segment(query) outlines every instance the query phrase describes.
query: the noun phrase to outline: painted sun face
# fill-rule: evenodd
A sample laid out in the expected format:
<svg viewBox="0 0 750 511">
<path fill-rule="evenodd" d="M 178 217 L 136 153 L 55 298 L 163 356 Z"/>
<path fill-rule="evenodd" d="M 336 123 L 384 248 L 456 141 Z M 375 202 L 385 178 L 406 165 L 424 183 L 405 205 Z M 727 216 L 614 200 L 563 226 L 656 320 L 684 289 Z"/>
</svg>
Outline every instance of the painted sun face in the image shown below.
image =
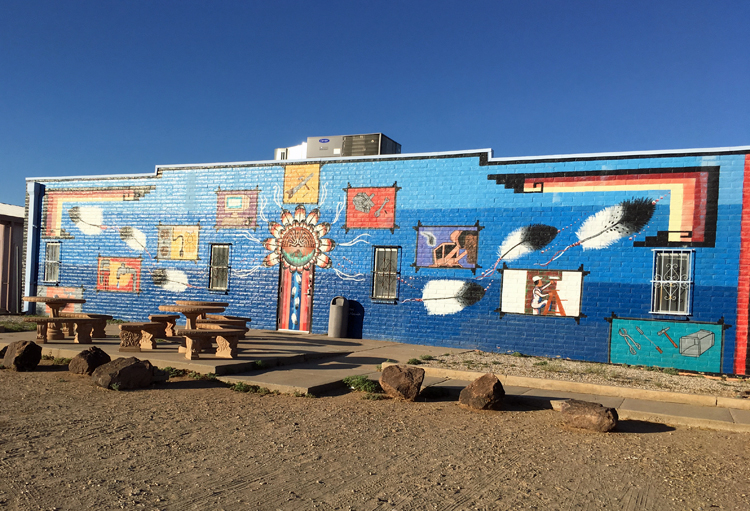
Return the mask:
<svg viewBox="0 0 750 511">
<path fill-rule="evenodd" d="M 265 240 L 262 245 L 271 252 L 265 258 L 261 265 L 265 267 L 271 267 L 282 261 L 292 272 L 300 272 L 304 269 L 309 269 L 314 265 L 324 268 L 330 268 L 332 264 L 331 259 L 325 254 L 334 248 L 336 243 L 332 240 L 323 238 L 330 230 L 330 223 L 318 223 L 320 213 L 318 209 L 313 209 L 308 215 L 304 206 L 298 205 L 293 215 L 288 210 L 282 210 L 281 217 L 281 223 L 269 222 L 269 231 L 273 237 Z"/>
</svg>

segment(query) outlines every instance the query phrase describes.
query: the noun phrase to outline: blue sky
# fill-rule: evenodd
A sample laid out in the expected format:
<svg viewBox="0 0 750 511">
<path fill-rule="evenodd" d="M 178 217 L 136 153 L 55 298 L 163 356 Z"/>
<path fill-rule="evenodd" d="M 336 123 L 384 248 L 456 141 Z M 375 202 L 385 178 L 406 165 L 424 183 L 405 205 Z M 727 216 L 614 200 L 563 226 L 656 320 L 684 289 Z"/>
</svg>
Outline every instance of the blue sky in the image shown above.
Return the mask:
<svg viewBox="0 0 750 511">
<path fill-rule="evenodd" d="M 268 160 L 276 147 L 295 145 L 312 136 L 383 132 L 402 144 L 404 153 L 493 148 L 496 156 L 513 156 L 750 145 L 750 2 L 738 1 L 488 1 L 315 2 L 309 1 L 67 1 L 1 0 L 0 5 L 0 176 L 0 202 L 23 205 L 25 177 L 150 173 L 157 164 Z"/>
</svg>

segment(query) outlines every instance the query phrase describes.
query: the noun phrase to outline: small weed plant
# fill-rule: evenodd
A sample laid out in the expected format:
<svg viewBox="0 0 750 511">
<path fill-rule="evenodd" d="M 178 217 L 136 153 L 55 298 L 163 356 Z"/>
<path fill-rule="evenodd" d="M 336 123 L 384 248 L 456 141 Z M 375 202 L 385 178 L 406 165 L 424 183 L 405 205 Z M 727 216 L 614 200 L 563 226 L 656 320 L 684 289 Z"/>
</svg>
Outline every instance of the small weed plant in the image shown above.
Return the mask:
<svg viewBox="0 0 750 511">
<path fill-rule="evenodd" d="M 672 375 L 678 375 L 679 373 L 677 369 L 673 368 L 664 368 L 662 372 L 665 374 Z"/>
<path fill-rule="evenodd" d="M 271 391 L 270 389 L 256 385 L 252 385 L 246 384 L 242 382 L 238 382 L 230 386 L 230 390 L 238 392 L 247 393 L 252 393 L 262 395 L 266 395 L 271 394 L 278 395 L 280 391 Z"/>
<path fill-rule="evenodd" d="M 345 385 L 356 391 L 371 393 L 383 392 L 378 383 L 371 380 L 364 375 L 358 375 L 356 376 L 351 376 L 347 377 L 342 380 Z"/>
<path fill-rule="evenodd" d="M 217 378 L 215 373 L 209 373 L 203 374 L 193 371 L 192 371 L 187 375 L 190 377 L 197 380 L 212 381 L 216 380 Z"/>
<path fill-rule="evenodd" d="M 310 393 L 305 393 L 297 391 L 296 390 L 293 394 L 294 397 L 313 398 L 314 398 L 317 397 Z"/>
<path fill-rule="evenodd" d="M 253 362 L 254 368 L 254 369 L 259 370 L 263 369 L 267 367 L 266 363 L 262 360 L 257 360 Z"/>
<path fill-rule="evenodd" d="M 407 364 L 412 365 L 419 365 L 422 363 L 419 359 L 415 358 L 410 358 L 412 359 L 407 360 Z"/>
<path fill-rule="evenodd" d="M 168 366 L 162 369 L 168 374 L 169 378 L 175 378 L 184 376 L 188 374 L 188 371 L 183 369 L 177 369 L 170 366 Z"/>
<path fill-rule="evenodd" d="M 426 354 L 428 355 L 422 355 L 418 358 L 423 361 L 429 361 L 434 360 L 434 357 L 432 355 Z"/>
<path fill-rule="evenodd" d="M 120 384 L 118 383 L 114 383 L 110 385 L 110 388 L 115 391 L 120 391 Z"/>
<path fill-rule="evenodd" d="M 523 354 L 520 352 L 517 351 L 510 354 L 514 357 L 523 358 L 527 358 L 528 356 Z"/>
<path fill-rule="evenodd" d="M 72 358 L 55 357 L 52 361 L 53 365 L 68 365 L 72 360 Z"/>
<path fill-rule="evenodd" d="M 7 321 L 1 321 L 0 326 L 4 327 L 5 332 L 16 332 L 29 331 L 36 330 L 36 324 L 34 323 L 21 322 Z"/>
</svg>

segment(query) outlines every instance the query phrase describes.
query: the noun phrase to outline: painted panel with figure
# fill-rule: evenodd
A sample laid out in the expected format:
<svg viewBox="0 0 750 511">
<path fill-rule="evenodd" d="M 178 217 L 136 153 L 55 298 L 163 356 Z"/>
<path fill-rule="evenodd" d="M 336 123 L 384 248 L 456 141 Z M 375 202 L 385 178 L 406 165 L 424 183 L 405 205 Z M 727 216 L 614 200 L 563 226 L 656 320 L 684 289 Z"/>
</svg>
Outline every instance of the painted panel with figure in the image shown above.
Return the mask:
<svg viewBox="0 0 750 511">
<path fill-rule="evenodd" d="M 140 293 L 142 258 L 100 257 L 98 258 L 97 271 L 97 283 L 96 290 L 100 291 L 130 293 Z"/>
<path fill-rule="evenodd" d="M 399 227 L 395 222 L 397 193 L 401 188 L 395 183 L 391 186 L 352 187 L 350 183 L 343 189 L 346 193 L 346 220 L 343 227 L 347 232 L 351 229 L 388 229 L 392 233 Z"/>
<path fill-rule="evenodd" d="M 200 225 L 157 225 L 158 239 L 157 259 L 176 260 L 198 260 L 198 255 Z"/>
<path fill-rule="evenodd" d="M 446 226 L 424 225 L 419 222 L 414 228 L 417 232 L 415 264 L 411 264 L 417 272 L 421 268 L 466 269 L 475 272 L 477 268 L 482 268 L 478 264 L 478 253 L 479 233 L 483 228 L 478 222 L 471 226 Z"/>
<path fill-rule="evenodd" d="M 581 269 L 575 271 L 527 269 L 513 269 L 503 268 L 502 275 L 501 305 L 497 312 L 552 317 L 571 317 L 576 318 L 582 316 L 580 308 L 583 280 L 585 272 Z"/>
</svg>

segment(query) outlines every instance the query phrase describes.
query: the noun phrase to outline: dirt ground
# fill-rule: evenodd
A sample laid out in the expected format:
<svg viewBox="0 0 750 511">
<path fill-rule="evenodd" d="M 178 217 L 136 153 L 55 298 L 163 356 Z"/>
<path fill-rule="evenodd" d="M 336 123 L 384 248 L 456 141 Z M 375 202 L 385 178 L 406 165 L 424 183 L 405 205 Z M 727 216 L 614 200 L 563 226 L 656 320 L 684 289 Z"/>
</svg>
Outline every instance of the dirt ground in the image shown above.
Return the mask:
<svg viewBox="0 0 750 511">
<path fill-rule="evenodd" d="M 364 400 L 361 392 L 315 398 L 237 393 L 219 383 L 182 378 L 139 391 L 114 391 L 101 388 L 45 360 L 38 370 L 29 374 L 0 369 L 0 508 L 13 510 L 148 509 L 176 510 L 205 509 L 331 510 L 598 509 L 651 510 L 750 509 L 750 439 L 747 435 L 671 427 L 635 421 L 621 421 L 617 432 L 602 435 L 564 429 L 558 412 L 511 407 L 501 412 L 468 412 L 452 401 L 405 402 Z"/>
</svg>

